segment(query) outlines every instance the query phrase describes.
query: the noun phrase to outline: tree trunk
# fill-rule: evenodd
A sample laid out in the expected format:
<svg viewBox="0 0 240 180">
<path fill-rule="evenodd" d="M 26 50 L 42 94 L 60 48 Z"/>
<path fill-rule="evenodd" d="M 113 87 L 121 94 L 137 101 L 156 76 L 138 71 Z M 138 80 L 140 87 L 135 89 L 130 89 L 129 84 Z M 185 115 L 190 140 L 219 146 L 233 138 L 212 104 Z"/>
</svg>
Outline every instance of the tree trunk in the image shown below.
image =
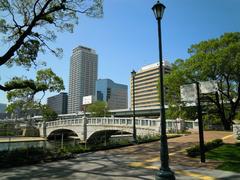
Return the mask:
<svg viewBox="0 0 240 180">
<path fill-rule="evenodd" d="M 221 121 L 224 128 L 224 130 L 229 131 L 231 130 L 231 125 L 230 121 L 223 116 L 221 116 Z"/>
</svg>

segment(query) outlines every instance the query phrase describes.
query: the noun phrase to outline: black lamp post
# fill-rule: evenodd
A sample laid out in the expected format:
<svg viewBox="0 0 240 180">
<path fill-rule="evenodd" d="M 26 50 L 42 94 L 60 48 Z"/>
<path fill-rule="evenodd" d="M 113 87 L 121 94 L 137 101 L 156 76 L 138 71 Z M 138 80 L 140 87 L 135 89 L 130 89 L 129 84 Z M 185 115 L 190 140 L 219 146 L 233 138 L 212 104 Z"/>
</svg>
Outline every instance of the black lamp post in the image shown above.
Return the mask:
<svg viewBox="0 0 240 180">
<path fill-rule="evenodd" d="M 132 102 L 133 112 L 133 142 L 136 143 L 137 143 L 136 133 L 136 129 L 135 116 L 135 77 L 136 73 L 134 70 L 131 72 L 132 78 L 132 98 L 133 96 L 132 100 L 133 104 Z"/>
<path fill-rule="evenodd" d="M 161 135 L 160 142 L 161 140 L 160 153 L 161 165 L 160 169 L 156 174 L 155 179 L 174 180 L 175 180 L 175 178 L 174 174 L 169 167 L 169 161 L 168 148 L 166 132 L 166 123 L 164 101 L 164 95 L 163 76 L 163 68 L 162 51 L 161 32 L 161 19 L 162 19 L 165 7 L 165 6 L 158 1 L 152 8 L 152 9 L 157 20 L 158 26 L 158 30 L 159 50 L 159 66 L 160 86 L 160 93 L 161 113 L 160 111 L 161 119 Z"/>
</svg>

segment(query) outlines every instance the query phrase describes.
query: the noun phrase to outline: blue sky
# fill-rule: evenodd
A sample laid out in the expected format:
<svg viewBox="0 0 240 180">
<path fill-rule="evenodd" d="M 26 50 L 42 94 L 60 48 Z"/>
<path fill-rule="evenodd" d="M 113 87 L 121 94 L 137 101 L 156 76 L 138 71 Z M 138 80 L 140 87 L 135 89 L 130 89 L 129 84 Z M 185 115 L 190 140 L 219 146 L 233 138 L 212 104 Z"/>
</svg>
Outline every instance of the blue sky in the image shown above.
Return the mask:
<svg viewBox="0 0 240 180">
<path fill-rule="evenodd" d="M 154 0 L 104 0 L 104 17 L 100 19 L 90 18 L 80 14 L 79 23 L 73 34 L 67 33 L 59 33 L 56 42 L 50 44 L 54 47 L 61 47 L 64 51 L 64 55 L 62 59 L 57 58 L 47 52 L 44 56 L 40 56 L 39 59 L 45 60 L 48 64 L 57 74 L 63 78 L 65 86 L 65 92 L 68 92 L 69 65 L 72 49 L 79 45 L 86 46 L 95 49 L 99 56 L 98 73 L 98 78 L 109 78 L 116 82 L 129 85 L 130 73 L 133 69 L 137 70 L 142 66 L 153 63 L 158 61 L 158 56 L 157 23 L 152 12 L 151 7 L 157 2 Z M 178 58 L 184 59 L 188 57 L 187 49 L 193 44 L 205 40 L 218 37 L 226 32 L 233 32 L 240 31 L 240 13 L 239 9 L 240 5 L 240 0 L 163 0 L 161 1 L 166 7 L 162 23 L 162 33 L 163 57 L 172 63 Z M 1 84 L 15 75 L 25 75 L 33 78 L 36 69 L 27 72 L 23 69 L 14 67 L 10 69 L 3 66 L 0 69 Z M 0 103 L 7 103 L 4 93 L 0 91 Z M 57 93 L 47 93 L 43 102 L 45 102 L 47 97 Z"/>
</svg>

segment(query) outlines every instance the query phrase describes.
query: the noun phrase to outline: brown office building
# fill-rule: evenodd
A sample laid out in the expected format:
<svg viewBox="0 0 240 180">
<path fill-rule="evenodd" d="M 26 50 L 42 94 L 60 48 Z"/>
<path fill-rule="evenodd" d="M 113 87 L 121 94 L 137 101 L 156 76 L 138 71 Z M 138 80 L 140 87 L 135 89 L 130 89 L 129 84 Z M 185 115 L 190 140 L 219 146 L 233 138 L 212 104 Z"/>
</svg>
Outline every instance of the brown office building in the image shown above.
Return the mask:
<svg viewBox="0 0 240 180">
<path fill-rule="evenodd" d="M 158 92 L 157 85 L 159 81 L 159 63 L 155 63 L 143 67 L 137 72 L 136 72 L 134 84 L 135 84 L 135 109 L 155 108 L 159 107 L 160 108 L 159 94 Z M 164 74 L 169 73 L 171 69 L 171 65 L 167 62 L 164 61 L 163 64 Z M 130 91 L 131 95 L 131 107 L 132 109 L 133 101 L 133 89 L 132 76 L 131 79 L 131 87 Z"/>
</svg>

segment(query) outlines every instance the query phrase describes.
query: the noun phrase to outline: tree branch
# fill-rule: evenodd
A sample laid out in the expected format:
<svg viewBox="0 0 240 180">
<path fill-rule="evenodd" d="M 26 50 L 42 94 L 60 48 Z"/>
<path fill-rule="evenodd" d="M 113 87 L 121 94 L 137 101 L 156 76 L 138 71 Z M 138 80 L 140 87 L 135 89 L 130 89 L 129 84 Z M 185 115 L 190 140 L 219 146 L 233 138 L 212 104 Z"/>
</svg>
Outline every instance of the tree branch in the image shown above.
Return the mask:
<svg viewBox="0 0 240 180">
<path fill-rule="evenodd" d="M 34 17 L 36 17 L 36 7 L 39 1 L 40 0 L 36 0 L 36 2 L 34 4 L 33 9 Z"/>
<path fill-rule="evenodd" d="M 45 11 L 49 4 L 52 0 L 48 0 L 44 5 L 40 13 L 35 17 L 34 17 L 32 21 L 28 27 L 22 34 L 13 46 L 10 48 L 9 49 L 4 55 L 0 57 L 0 66 L 6 63 L 14 54 L 21 46 L 23 43 L 26 37 L 31 34 L 31 32 L 34 26 L 36 25 L 37 21 L 41 20 L 41 19 L 44 15 L 44 11 Z"/>
<path fill-rule="evenodd" d="M 0 84 L 0 89 L 4 91 L 10 91 L 14 89 L 21 89 L 28 88 L 28 87 L 34 91 L 38 91 L 38 90 L 33 80 L 23 80 L 23 81 L 11 83 L 7 83 L 5 86 L 1 85 Z"/>
</svg>

